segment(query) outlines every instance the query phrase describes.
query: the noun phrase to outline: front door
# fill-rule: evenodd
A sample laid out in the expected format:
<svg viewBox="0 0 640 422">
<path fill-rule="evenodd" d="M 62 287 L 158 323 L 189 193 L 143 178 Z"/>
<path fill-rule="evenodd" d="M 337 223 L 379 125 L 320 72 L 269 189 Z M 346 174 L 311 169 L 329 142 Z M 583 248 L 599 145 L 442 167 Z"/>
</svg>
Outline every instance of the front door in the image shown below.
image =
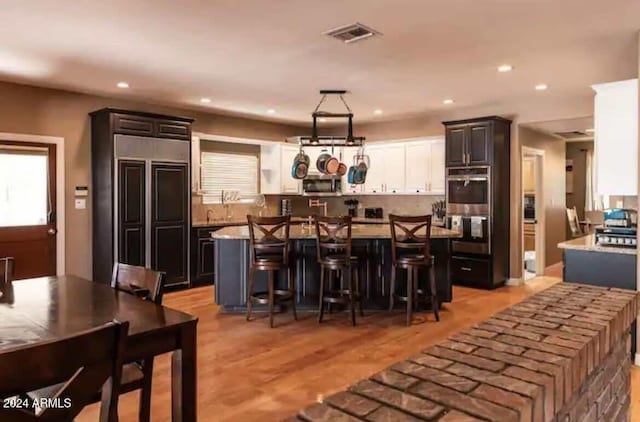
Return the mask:
<svg viewBox="0 0 640 422">
<path fill-rule="evenodd" d="M 14 278 L 19 279 L 52 275 L 56 274 L 56 150 L 56 145 L 4 141 L 0 140 L 0 257 L 14 257 Z"/>
</svg>

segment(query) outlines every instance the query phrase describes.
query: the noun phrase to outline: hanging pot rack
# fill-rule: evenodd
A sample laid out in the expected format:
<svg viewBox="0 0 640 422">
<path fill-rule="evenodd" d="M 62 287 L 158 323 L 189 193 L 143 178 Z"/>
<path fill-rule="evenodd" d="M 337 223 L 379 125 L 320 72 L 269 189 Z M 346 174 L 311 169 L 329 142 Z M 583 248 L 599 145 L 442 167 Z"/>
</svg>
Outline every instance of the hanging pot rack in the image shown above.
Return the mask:
<svg viewBox="0 0 640 422">
<path fill-rule="evenodd" d="M 355 146 L 360 147 L 364 145 L 365 137 L 357 137 L 353 135 L 353 113 L 343 96 L 349 91 L 343 90 L 320 90 L 321 98 L 312 114 L 312 132 L 310 136 L 301 136 L 290 138 L 287 141 L 297 142 L 301 146 L 321 146 L 325 147 L 344 146 Z M 347 119 L 347 131 L 346 136 L 322 136 L 318 134 L 318 118 L 331 119 Z M 321 106 L 329 95 L 337 95 L 344 105 L 347 111 L 346 113 L 336 113 L 319 110 Z"/>
</svg>

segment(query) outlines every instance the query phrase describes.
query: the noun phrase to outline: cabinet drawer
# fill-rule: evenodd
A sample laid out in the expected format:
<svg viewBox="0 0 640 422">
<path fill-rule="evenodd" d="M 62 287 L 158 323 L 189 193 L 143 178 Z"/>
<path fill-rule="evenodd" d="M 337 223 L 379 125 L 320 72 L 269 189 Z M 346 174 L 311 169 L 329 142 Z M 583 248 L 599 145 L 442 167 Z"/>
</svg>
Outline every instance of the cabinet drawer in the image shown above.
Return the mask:
<svg viewBox="0 0 640 422">
<path fill-rule="evenodd" d="M 460 257 L 451 257 L 451 272 L 453 280 L 457 280 L 470 282 L 485 283 L 489 280 L 490 270 L 489 260 L 484 260 Z"/>
<path fill-rule="evenodd" d="M 114 114 L 114 133 L 143 136 L 153 136 L 154 134 L 153 120 L 148 118 L 118 114 Z"/>
<path fill-rule="evenodd" d="M 155 122 L 155 136 L 162 138 L 166 138 L 186 140 L 191 140 L 190 125 L 191 124 L 177 121 L 169 121 L 161 120 Z"/>
</svg>

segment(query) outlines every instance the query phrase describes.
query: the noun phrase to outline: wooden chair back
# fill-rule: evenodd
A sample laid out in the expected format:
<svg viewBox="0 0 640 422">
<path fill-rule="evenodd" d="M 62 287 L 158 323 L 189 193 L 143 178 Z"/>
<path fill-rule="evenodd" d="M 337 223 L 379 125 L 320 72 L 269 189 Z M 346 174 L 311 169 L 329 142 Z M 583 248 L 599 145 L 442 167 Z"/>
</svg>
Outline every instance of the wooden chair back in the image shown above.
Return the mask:
<svg viewBox="0 0 640 422">
<path fill-rule="evenodd" d="M 119 263 L 115 263 L 113 269 L 111 287 L 117 290 L 122 291 L 153 302 L 159 305 L 162 304 L 162 300 L 164 287 L 165 273 L 156 271 L 142 267 Z"/>
<path fill-rule="evenodd" d="M 402 216 L 390 214 L 389 216 L 391 233 L 392 263 L 396 264 L 398 257 L 402 254 L 407 253 L 423 255 L 425 260 L 431 259 L 430 247 L 432 215 L 414 216 Z"/>
<path fill-rule="evenodd" d="M 323 262 L 327 255 L 342 255 L 349 260 L 352 253 L 352 220 L 351 216 L 335 217 L 315 216 L 317 255 L 318 262 Z"/>
<path fill-rule="evenodd" d="M 53 385 L 62 384 L 59 391 L 51 398 L 58 399 L 57 406 L 44 406 L 39 414 L 30 409 L 18 409 L 7 406 L 0 407 L 0 420 L 20 422 L 53 421 L 59 422 L 72 421 L 84 407 L 92 403 L 95 395 L 102 391 L 102 407 L 100 417 L 100 422 L 117 421 L 117 407 L 124 355 L 129 323 L 112 322 L 100 327 L 59 340 L 15 347 L 0 354 L 0 397 L 24 397 L 26 393 Z"/>
<path fill-rule="evenodd" d="M 0 257 L 0 293 L 4 292 L 11 284 L 13 277 L 13 271 L 14 259 L 11 257 Z"/>
<path fill-rule="evenodd" d="M 252 264 L 256 264 L 256 260 L 262 256 L 281 256 L 281 261 L 283 265 L 288 265 L 289 253 L 290 216 L 262 217 L 247 215 L 248 224 L 250 236 L 250 258 Z"/>
<path fill-rule="evenodd" d="M 584 234 L 580 225 L 576 207 L 571 208 L 567 208 L 566 211 L 569 225 L 571 232 L 572 237 L 578 237 Z"/>
</svg>

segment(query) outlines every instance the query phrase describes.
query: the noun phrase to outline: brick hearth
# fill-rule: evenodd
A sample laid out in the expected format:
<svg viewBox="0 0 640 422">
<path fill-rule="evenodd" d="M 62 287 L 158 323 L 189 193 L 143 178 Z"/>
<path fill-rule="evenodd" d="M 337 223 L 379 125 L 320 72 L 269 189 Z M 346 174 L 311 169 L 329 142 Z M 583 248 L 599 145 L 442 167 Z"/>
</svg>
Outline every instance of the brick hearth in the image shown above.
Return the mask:
<svg viewBox="0 0 640 422">
<path fill-rule="evenodd" d="M 318 422 L 327 421 L 430 421 L 459 422 L 489 420 L 494 421 L 556 421 L 560 422 L 595 421 L 628 421 L 630 395 L 630 343 L 629 328 L 638 313 L 638 294 L 632 291 L 563 283 L 543 291 L 471 328 L 354 385 L 347 391 L 341 392 L 303 410 L 290 420 Z"/>
</svg>

